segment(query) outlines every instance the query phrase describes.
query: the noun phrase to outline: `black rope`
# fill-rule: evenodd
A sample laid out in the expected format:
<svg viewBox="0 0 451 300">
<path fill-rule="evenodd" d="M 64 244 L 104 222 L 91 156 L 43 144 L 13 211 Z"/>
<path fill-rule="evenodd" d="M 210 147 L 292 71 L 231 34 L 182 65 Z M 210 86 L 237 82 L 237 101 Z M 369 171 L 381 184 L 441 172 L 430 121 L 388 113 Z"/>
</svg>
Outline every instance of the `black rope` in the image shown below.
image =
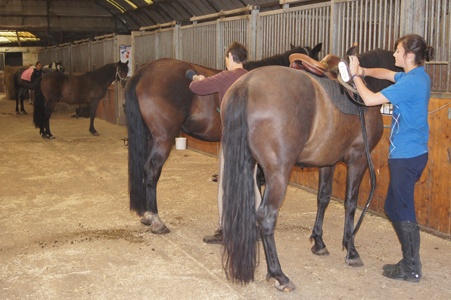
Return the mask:
<svg viewBox="0 0 451 300">
<path fill-rule="evenodd" d="M 365 120 L 363 106 L 359 106 L 359 114 L 361 121 L 362 132 L 368 164 L 369 172 L 370 172 L 371 188 L 369 196 L 366 204 L 353 231 L 350 236 L 348 242 L 348 251 L 347 258 L 349 258 L 349 251 L 350 245 L 358 231 L 363 221 L 363 219 L 371 203 L 372 199 L 374 195 L 376 184 L 376 178 L 374 166 L 371 158 L 371 154 L 368 143 L 367 137 Z M 356 95 L 358 101 L 359 95 Z"/>
</svg>

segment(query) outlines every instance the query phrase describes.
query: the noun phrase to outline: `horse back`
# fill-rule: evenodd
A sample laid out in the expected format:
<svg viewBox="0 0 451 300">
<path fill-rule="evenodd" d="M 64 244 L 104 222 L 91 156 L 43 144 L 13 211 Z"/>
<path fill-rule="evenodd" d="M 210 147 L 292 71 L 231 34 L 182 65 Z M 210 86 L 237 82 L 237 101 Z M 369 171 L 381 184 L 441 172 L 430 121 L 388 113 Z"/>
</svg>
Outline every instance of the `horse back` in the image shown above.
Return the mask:
<svg viewBox="0 0 451 300">
<path fill-rule="evenodd" d="M 51 72 L 43 75 L 40 83 L 42 92 L 45 98 L 49 102 L 57 102 L 62 101 L 70 104 L 77 103 L 82 103 L 77 101 L 74 99 L 79 99 L 78 91 L 82 90 L 89 87 L 83 87 L 77 84 L 77 80 L 74 80 L 74 76 L 57 72 Z"/>
<path fill-rule="evenodd" d="M 233 88 L 238 90 L 239 86 L 247 85 L 248 101 L 248 116 L 249 130 L 254 133 L 249 137 L 251 144 L 255 143 L 259 147 L 251 147 L 257 152 L 253 154 L 258 158 L 266 153 L 284 151 L 286 157 L 291 155 L 299 166 L 308 167 L 314 167 L 332 165 L 339 161 L 344 161 L 352 157 L 353 146 L 357 144 L 359 153 L 364 150 L 360 145 L 361 139 L 360 121 L 358 116 L 345 114 L 337 109 L 322 86 L 310 76 L 303 72 L 284 67 L 262 67 L 242 77 Z M 373 135 L 375 131 L 369 127 L 381 125 L 380 113 L 377 108 L 367 111 L 367 127 Z M 379 140 L 380 136 L 379 136 L 372 146 Z"/>
</svg>

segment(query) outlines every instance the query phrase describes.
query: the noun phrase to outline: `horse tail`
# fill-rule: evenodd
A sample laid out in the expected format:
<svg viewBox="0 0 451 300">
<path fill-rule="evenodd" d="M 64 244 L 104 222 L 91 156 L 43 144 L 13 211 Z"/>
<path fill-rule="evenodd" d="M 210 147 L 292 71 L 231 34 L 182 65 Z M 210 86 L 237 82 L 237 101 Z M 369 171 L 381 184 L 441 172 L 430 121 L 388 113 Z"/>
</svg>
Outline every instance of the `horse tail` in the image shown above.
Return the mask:
<svg viewBox="0 0 451 300">
<path fill-rule="evenodd" d="M 35 88 L 35 95 L 33 105 L 34 109 L 33 116 L 33 122 L 35 126 L 35 128 L 43 128 L 45 125 L 46 119 L 45 98 L 42 92 L 41 87 L 41 81 L 42 77 L 39 77 L 35 82 L 36 87 Z"/>
<path fill-rule="evenodd" d="M 146 187 L 144 181 L 144 177 L 143 168 L 148 156 L 148 143 L 149 133 L 142 117 L 135 89 L 141 77 L 138 73 L 129 80 L 125 88 L 125 112 L 127 120 L 128 134 L 128 145 L 129 149 L 128 158 L 129 185 L 130 201 L 130 210 L 136 211 L 141 216 L 146 210 Z"/>
<path fill-rule="evenodd" d="M 223 134 L 223 147 L 224 159 L 223 186 L 224 190 L 222 223 L 224 243 L 222 258 L 223 267 L 228 278 L 235 282 L 248 283 L 254 280 L 254 274 L 257 263 L 257 235 L 253 170 L 256 162 L 251 154 L 248 142 L 247 101 L 248 91 L 246 86 L 240 85 L 234 88 L 225 111 Z"/>
</svg>

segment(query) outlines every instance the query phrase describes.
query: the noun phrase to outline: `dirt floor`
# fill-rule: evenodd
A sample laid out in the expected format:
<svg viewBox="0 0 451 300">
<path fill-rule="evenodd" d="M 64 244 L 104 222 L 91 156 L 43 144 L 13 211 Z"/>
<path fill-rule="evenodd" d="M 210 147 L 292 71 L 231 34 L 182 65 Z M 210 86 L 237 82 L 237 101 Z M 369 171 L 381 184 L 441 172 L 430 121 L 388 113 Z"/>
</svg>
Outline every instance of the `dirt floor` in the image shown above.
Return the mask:
<svg viewBox="0 0 451 300">
<path fill-rule="evenodd" d="M 400 245 L 388 220 L 368 214 L 356 238 L 357 248 L 365 265 L 358 268 L 348 267 L 344 262 L 346 254 L 341 245 L 344 217 L 344 210 L 341 203 L 333 201 L 326 212 L 324 232 L 325 241 L 331 254 L 325 257 L 312 255 L 309 239 L 316 212 L 316 196 L 304 190 L 290 186 L 278 220 L 276 235 L 279 257 L 283 270 L 298 288 L 294 292 L 282 293 L 274 288 L 274 281 L 265 281 L 266 267 L 262 246 L 260 264 L 257 269 L 254 283 L 244 286 L 228 282 L 222 269 L 220 256 L 221 246 L 203 244 L 202 237 L 216 230 L 217 218 L 216 183 L 211 181 L 211 175 L 217 172 L 217 159 L 191 150 L 174 150 L 164 168 L 158 187 L 158 199 L 161 218 L 172 231 L 166 235 L 153 235 L 128 208 L 127 171 L 127 149 L 122 139 L 126 137 L 126 128 L 96 120 L 96 127 L 101 135 L 95 138 L 88 131 L 89 119 L 73 119 L 70 112 L 55 113 L 51 119 L 52 133 L 56 136 L 55 140 L 43 140 L 32 124 L 32 107 L 27 104 L 28 115 L 15 115 L 13 101 L 5 100 L 0 94 L 0 127 L 1 131 L 0 154 L 1 167 L 0 180 L 0 299 L 451 299 L 451 242 L 426 233 L 421 233 L 421 256 L 423 264 L 423 278 L 419 284 L 387 279 L 381 275 L 383 263 L 396 263 L 400 258 Z"/>
</svg>

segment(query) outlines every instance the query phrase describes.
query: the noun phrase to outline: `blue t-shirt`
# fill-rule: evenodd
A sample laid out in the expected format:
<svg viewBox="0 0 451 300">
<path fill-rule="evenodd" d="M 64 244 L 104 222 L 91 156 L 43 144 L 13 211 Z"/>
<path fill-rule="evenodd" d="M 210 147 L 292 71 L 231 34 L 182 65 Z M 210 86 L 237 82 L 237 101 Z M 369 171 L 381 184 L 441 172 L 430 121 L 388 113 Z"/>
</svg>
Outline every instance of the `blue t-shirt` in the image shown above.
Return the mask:
<svg viewBox="0 0 451 300">
<path fill-rule="evenodd" d="M 407 73 L 401 72 L 396 73 L 394 78 L 396 83 L 380 92 L 393 104 L 393 112 L 390 139 L 390 147 L 389 158 L 410 158 L 418 156 L 428 152 L 429 127 L 428 122 L 428 107 L 430 95 L 431 84 L 429 75 L 425 72 L 424 67 L 418 67 Z"/>
</svg>

